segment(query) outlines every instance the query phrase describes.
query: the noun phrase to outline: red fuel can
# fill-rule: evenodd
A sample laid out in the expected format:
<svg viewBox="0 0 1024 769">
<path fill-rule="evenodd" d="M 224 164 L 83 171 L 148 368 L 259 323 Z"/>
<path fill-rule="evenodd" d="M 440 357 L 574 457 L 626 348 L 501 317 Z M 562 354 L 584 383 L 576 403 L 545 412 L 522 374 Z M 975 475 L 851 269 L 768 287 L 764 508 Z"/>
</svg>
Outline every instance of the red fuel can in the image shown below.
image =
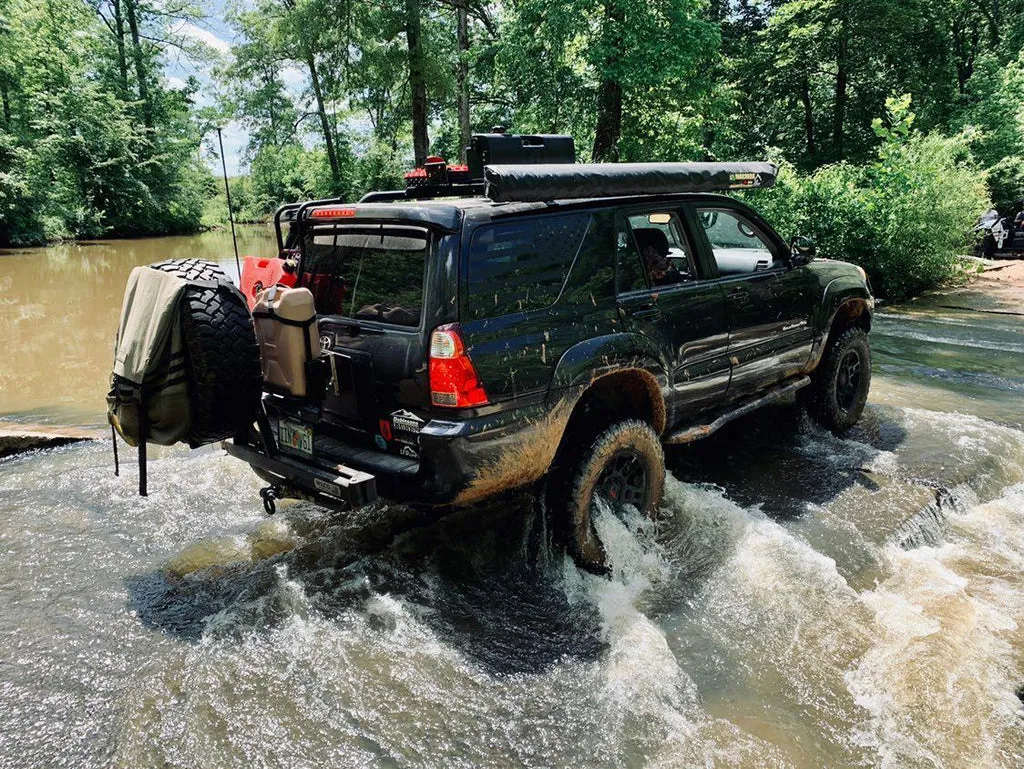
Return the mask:
<svg viewBox="0 0 1024 769">
<path fill-rule="evenodd" d="M 294 287 L 297 277 L 295 271 L 294 261 L 276 257 L 268 258 L 244 256 L 241 277 L 241 290 L 245 297 L 250 311 L 253 309 L 258 294 L 265 289 L 275 285 Z"/>
</svg>

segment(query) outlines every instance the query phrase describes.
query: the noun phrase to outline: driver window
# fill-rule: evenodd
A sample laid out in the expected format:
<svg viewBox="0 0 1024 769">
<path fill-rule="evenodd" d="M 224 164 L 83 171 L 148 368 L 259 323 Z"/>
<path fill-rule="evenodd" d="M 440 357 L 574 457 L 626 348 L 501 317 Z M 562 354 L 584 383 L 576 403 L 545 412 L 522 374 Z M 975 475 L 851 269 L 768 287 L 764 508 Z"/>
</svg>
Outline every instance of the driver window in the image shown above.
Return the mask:
<svg viewBox="0 0 1024 769">
<path fill-rule="evenodd" d="M 709 208 L 697 208 L 698 217 L 710 244 L 719 274 L 724 276 L 758 272 L 768 270 L 773 266 L 774 258 L 767 238 L 763 237 L 751 222 L 734 211 Z"/>
<path fill-rule="evenodd" d="M 695 277 L 693 261 L 689 252 L 678 215 L 674 212 L 663 211 L 628 216 L 628 222 L 633 242 L 640 257 L 640 262 L 650 287 L 668 286 L 693 281 Z"/>
</svg>

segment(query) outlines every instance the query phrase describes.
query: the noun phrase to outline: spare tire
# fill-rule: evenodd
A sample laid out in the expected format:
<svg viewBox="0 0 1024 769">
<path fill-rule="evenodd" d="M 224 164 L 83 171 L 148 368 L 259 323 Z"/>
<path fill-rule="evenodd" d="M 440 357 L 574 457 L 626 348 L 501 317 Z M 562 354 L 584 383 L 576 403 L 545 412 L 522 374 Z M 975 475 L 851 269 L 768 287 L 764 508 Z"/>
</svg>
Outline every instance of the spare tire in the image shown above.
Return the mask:
<svg viewBox="0 0 1024 769">
<path fill-rule="evenodd" d="M 187 281 L 202 281 L 205 285 L 190 285 L 186 288 L 181 311 L 183 337 L 187 351 L 186 370 L 192 419 L 187 441 L 193 448 L 228 438 L 246 430 L 255 420 L 262 389 L 262 380 L 258 348 L 252 319 L 243 296 L 218 265 L 195 259 L 166 261 L 150 264 L 151 268 L 173 274 Z"/>
</svg>

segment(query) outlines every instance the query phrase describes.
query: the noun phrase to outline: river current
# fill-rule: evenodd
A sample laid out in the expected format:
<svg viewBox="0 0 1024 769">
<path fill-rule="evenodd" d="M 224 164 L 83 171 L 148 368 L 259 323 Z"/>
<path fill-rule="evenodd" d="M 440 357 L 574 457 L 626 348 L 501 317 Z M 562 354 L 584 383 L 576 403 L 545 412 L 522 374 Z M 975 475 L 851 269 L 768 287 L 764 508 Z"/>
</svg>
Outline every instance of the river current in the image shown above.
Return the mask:
<svg viewBox="0 0 1024 769">
<path fill-rule="evenodd" d="M 153 451 L 149 498 L 137 498 L 132 467 L 115 479 L 107 443 L 80 444 L 0 460 L 0 767 L 823 767 L 1024 767 L 1024 317 L 954 310 L 924 301 L 879 310 L 872 335 L 875 366 L 871 403 L 860 425 L 844 440 L 815 428 L 792 407 L 777 407 L 737 422 L 703 442 L 669 452 L 666 498 L 659 523 L 598 516 L 613 571 L 610 579 L 584 574 L 547 546 L 548 532 L 525 494 L 432 521 L 382 504 L 343 518 L 304 503 L 283 506 L 272 519 L 262 514 L 256 476 L 217 449 Z M 0 413 L 17 420 L 100 424 L 111 336 L 128 267 L 170 256 L 230 255 L 230 239 L 214 234 L 170 242 L 134 241 L 0 255 L 0 332 L 19 343 L 0 379 Z M 258 232 L 242 248 L 266 252 L 270 242 Z"/>
</svg>

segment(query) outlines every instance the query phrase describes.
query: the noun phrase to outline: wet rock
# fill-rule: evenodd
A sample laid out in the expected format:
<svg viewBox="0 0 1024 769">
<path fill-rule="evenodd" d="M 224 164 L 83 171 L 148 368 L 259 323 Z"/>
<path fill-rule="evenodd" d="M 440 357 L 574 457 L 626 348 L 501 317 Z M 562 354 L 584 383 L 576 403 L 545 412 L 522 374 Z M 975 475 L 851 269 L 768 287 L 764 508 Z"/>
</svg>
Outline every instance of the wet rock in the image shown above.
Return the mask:
<svg viewBox="0 0 1024 769">
<path fill-rule="evenodd" d="M 9 422 L 0 422 L 0 458 L 32 450 L 55 447 L 75 442 L 101 439 L 103 435 L 102 431 L 70 427 L 28 424 Z"/>
</svg>

